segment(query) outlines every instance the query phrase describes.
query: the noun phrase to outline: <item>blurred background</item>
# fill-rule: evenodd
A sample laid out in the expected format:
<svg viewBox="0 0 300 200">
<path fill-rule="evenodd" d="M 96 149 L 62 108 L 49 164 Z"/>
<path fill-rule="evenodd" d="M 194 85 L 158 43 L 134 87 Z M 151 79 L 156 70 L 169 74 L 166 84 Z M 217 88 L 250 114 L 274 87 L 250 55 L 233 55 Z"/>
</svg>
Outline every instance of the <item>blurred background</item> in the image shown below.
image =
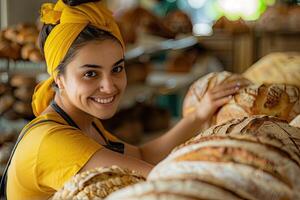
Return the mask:
<svg viewBox="0 0 300 200">
<path fill-rule="evenodd" d="M 119 25 L 126 44 L 126 51 L 125 55 L 128 80 L 128 87 L 117 114 L 111 119 L 104 121 L 105 127 L 127 142 L 134 144 L 140 144 L 163 133 L 171 127 L 181 116 L 182 101 L 191 83 L 201 77 L 210 72 L 227 70 L 236 73 L 242 73 L 262 58 L 275 52 L 300 52 L 300 0 L 146 0 L 105 0 L 104 2 L 113 13 Z M 1 0 L 0 11 L 0 122 L 0 166 L 4 166 L 7 159 L 13 143 L 21 129 L 29 120 L 33 119 L 30 103 L 34 87 L 36 83 L 47 78 L 45 63 L 36 41 L 41 27 L 39 20 L 39 9 L 42 3 L 52 1 L 36 0 Z"/>
</svg>

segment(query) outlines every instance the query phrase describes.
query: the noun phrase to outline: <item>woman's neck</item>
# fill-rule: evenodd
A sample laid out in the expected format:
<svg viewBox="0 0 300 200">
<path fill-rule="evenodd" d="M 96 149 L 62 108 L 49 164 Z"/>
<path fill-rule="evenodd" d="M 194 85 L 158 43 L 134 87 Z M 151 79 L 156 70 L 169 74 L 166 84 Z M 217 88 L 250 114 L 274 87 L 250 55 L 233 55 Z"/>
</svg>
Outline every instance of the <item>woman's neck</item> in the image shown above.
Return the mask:
<svg viewBox="0 0 300 200">
<path fill-rule="evenodd" d="M 66 112 L 69 117 L 71 117 L 71 118 L 81 130 L 85 132 L 90 130 L 92 126 L 91 126 L 94 119 L 94 117 L 88 114 L 77 108 L 68 101 L 61 98 L 60 96 L 56 95 L 54 99 L 57 105 L 61 108 L 62 108 L 64 112 Z"/>
</svg>

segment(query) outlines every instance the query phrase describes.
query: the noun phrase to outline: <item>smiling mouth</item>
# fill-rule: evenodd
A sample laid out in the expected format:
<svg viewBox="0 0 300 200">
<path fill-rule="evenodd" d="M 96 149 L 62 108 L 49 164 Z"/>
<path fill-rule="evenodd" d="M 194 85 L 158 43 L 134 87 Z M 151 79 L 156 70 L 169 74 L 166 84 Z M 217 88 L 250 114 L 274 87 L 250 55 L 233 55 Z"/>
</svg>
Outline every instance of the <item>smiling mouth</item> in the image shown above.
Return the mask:
<svg viewBox="0 0 300 200">
<path fill-rule="evenodd" d="M 113 102 L 116 96 L 115 94 L 114 96 L 106 98 L 91 97 L 91 99 L 98 103 L 103 104 L 108 104 Z"/>
</svg>

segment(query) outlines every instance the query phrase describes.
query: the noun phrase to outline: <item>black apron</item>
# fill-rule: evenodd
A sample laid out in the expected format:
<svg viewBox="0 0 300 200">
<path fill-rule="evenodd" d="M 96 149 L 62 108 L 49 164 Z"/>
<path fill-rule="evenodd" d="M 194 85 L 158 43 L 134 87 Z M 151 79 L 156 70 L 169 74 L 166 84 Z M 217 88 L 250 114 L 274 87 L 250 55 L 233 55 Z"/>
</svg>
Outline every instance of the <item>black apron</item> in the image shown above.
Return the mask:
<svg viewBox="0 0 300 200">
<path fill-rule="evenodd" d="M 0 186 L 0 197 L 6 199 L 6 192 L 7 176 L 7 172 L 12 159 L 14 153 L 17 147 L 17 146 L 23 137 L 28 131 L 30 129 L 34 126 L 45 122 L 52 122 L 60 124 L 62 123 L 52 120 L 46 119 L 48 120 L 42 120 L 30 125 L 27 129 L 23 130 L 17 140 L 12 151 L 2 176 Z M 106 144 L 102 146 L 106 148 L 119 153 L 124 153 L 124 144 L 120 142 L 114 142 L 107 139 L 101 131 L 96 125 L 93 121 L 92 124 L 93 126 L 104 140 Z M 51 101 L 51 107 L 71 126 L 80 130 L 80 129 L 77 125 L 65 111 L 57 105 L 55 101 Z"/>
</svg>

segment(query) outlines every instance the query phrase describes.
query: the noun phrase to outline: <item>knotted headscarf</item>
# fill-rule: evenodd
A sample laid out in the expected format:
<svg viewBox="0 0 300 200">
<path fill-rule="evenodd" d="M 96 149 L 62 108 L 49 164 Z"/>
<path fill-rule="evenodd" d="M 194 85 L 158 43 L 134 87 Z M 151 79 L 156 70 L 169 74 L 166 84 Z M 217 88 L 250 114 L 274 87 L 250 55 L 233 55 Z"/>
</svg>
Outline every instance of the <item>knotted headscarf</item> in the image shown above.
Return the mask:
<svg viewBox="0 0 300 200">
<path fill-rule="evenodd" d="M 47 3 L 43 4 L 41 8 L 41 21 L 46 24 L 56 25 L 47 37 L 44 47 L 44 53 L 47 67 L 47 71 L 50 76 L 48 79 L 38 84 L 35 89 L 32 102 L 32 106 L 35 116 L 40 115 L 46 108 L 54 97 L 55 92 L 52 88 L 52 84 L 58 73 L 56 69 L 64 58 L 70 47 L 82 30 L 88 25 L 92 26 L 111 33 L 116 39 L 118 39 L 124 50 L 125 48 L 124 43 L 118 27 L 110 11 L 104 7 L 103 3 L 99 2 L 94 2 L 86 3 L 76 6 L 67 6 L 62 0 L 58 0 L 57 4 Z"/>
</svg>

